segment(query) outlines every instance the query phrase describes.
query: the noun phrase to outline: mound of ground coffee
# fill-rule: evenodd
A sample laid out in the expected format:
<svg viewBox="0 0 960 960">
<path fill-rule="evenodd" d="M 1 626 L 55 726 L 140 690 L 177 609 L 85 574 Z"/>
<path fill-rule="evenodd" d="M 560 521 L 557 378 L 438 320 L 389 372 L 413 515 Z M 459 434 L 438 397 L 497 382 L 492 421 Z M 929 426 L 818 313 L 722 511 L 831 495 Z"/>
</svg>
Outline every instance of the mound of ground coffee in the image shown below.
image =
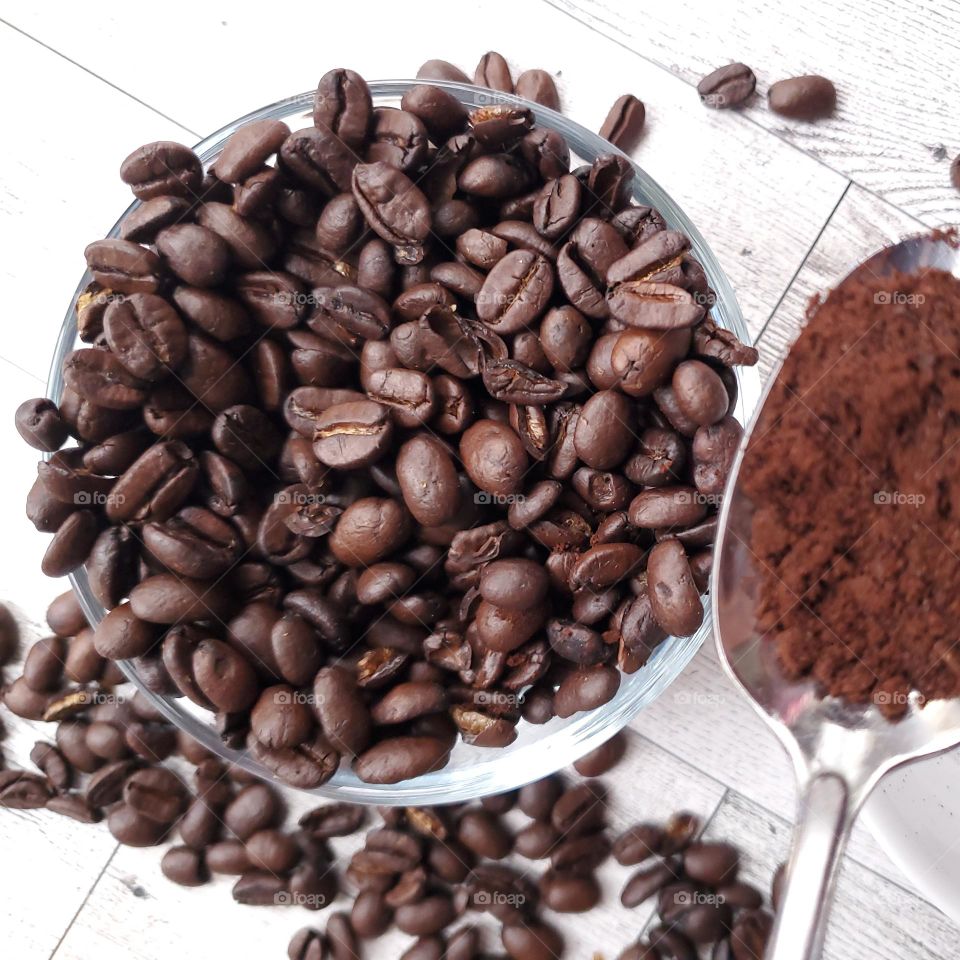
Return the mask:
<svg viewBox="0 0 960 960">
<path fill-rule="evenodd" d="M 741 474 L 743 487 L 756 506 L 750 541 L 759 575 L 758 626 L 776 643 L 782 667 L 790 678 L 813 677 L 830 693 L 854 703 L 875 703 L 888 717 L 903 715 L 911 689 L 928 699 L 960 695 L 960 650 L 956 640 L 960 617 L 960 281 L 941 271 L 930 271 L 919 276 L 897 275 L 846 284 L 810 307 L 807 325 L 788 357 L 752 439 Z"/>
</svg>

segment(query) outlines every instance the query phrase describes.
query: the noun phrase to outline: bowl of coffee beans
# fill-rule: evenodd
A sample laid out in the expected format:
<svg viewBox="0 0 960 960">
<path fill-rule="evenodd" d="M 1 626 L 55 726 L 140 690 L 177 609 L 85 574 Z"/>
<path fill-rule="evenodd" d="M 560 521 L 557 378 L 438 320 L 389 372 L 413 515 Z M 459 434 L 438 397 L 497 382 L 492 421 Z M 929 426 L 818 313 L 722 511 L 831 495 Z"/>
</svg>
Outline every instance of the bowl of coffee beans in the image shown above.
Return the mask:
<svg viewBox="0 0 960 960">
<path fill-rule="evenodd" d="M 261 776 L 350 802 L 423 805 L 500 793 L 549 774 L 598 746 L 667 688 L 710 631 L 703 606 L 724 479 L 759 391 L 756 358 L 729 282 L 702 237 L 661 187 L 614 146 L 550 108 L 498 91 L 447 81 L 366 81 L 342 68 L 325 74 L 316 91 L 257 110 L 190 148 L 170 141 L 143 145 L 124 159 L 120 174 L 137 198 L 108 236 L 86 247 L 87 270 L 66 315 L 45 398 L 26 402 L 17 415 L 22 435 L 44 453 L 26 510 L 37 527 L 53 535 L 42 566 L 49 576 L 68 575 L 93 626 L 96 653 L 115 662 L 161 712 L 211 751 Z"/>
</svg>

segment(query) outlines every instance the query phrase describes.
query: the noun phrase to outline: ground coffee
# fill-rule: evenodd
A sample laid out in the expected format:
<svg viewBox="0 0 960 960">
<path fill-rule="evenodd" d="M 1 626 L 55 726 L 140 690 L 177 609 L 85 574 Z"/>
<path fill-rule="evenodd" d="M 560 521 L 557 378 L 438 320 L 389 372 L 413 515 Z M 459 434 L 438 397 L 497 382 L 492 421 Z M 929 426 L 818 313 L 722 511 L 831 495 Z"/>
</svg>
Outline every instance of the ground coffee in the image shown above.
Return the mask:
<svg viewBox="0 0 960 960">
<path fill-rule="evenodd" d="M 926 699 L 960 695 L 960 649 L 956 644 L 960 599 L 960 282 L 944 272 L 930 271 L 919 276 L 896 275 L 846 284 L 810 307 L 807 326 L 788 357 L 752 439 L 741 474 L 744 488 L 756 505 L 750 541 L 759 575 L 759 627 L 776 642 L 782 667 L 791 678 L 814 677 L 830 693 L 856 703 L 875 703 L 887 716 L 900 716 L 907 710 L 907 694 L 915 688 Z"/>
</svg>

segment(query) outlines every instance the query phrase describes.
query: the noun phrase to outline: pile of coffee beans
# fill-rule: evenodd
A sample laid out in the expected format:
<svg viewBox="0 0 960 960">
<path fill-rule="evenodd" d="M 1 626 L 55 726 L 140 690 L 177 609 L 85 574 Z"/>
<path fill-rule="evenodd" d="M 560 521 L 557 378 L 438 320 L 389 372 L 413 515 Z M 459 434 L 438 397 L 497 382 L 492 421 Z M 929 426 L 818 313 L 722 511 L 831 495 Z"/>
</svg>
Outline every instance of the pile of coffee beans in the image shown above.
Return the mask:
<svg viewBox="0 0 960 960">
<path fill-rule="evenodd" d="M 439 807 L 379 807 L 380 823 L 371 827 L 368 807 L 326 802 L 292 821 L 279 790 L 216 758 L 163 720 L 139 694 L 132 695 L 81 636 L 86 628 L 72 593 L 53 602 L 47 616 L 54 635 L 37 640 L 26 654 L 21 674 L 7 688 L 21 691 L 6 704 L 22 716 L 56 723 L 54 741 L 38 740 L 29 756 L 37 772 L 0 769 L 0 808 L 47 809 L 87 824 L 103 821 L 117 841 L 136 848 L 167 844 L 159 866 L 169 881 L 191 888 L 218 877 L 232 877 L 232 899 L 247 906 L 298 906 L 315 911 L 329 910 L 323 930 L 308 926 L 292 936 L 289 960 L 355 960 L 377 954 L 373 941 L 394 929 L 411 938 L 403 960 L 467 960 L 495 955 L 484 951 L 494 937 L 513 960 L 557 960 L 568 953 L 548 914 L 586 914 L 602 901 L 598 872 L 609 860 L 636 869 L 621 890 L 620 903 L 629 909 L 656 898 L 658 922 L 621 954 L 621 960 L 695 960 L 699 948 L 711 947 L 713 959 L 760 960 L 772 923 L 760 891 L 737 878 L 741 853 L 729 844 L 702 840 L 700 818 L 680 811 L 663 824 L 641 822 L 615 833 L 610 829 L 606 788 L 597 777 L 611 770 L 624 755 L 627 739 L 620 733 L 574 765 L 582 780 L 555 775 L 512 792 L 473 803 Z M 362 844 L 349 859 L 339 858 L 330 842 L 365 831 Z M 12 618 L 2 606 L 1 650 L 14 651 L 16 633 Z M 98 677 L 77 697 L 78 661 L 88 662 L 83 676 Z"/>
<path fill-rule="evenodd" d="M 520 717 L 536 723 L 601 707 L 667 635 L 691 635 L 701 624 L 719 496 L 742 429 L 730 414 L 737 395 L 732 365 L 756 363 L 758 354 L 710 319 L 714 296 L 686 238 L 651 208 L 631 203 L 632 168 L 614 153 L 571 171 L 569 149 L 557 131 L 537 125 L 530 110 L 483 93 L 473 111 L 430 83 L 411 87 L 398 109 L 374 107 L 366 82 L 351 70 L 336 69 L 320 78 L 311 125 L 294 131 L 278 120 L 256 120 L 236 130 L 208 171 L 189 148 L 170 142 L 147 143 L 124 160 L 120 175 L 141 202 L 114 239 L 96 240 L 85 251 L 94 280 L 76 304 L 81 347 L 65 358 L 63 398 L 26 401 L 16 415 L 24 439 L 53 456 L 40 463 L 26 511 L 38 529 L 53 534 L 42 570 L 59 577 L 85 563 L 92 592 L 109 611 L 92 635 L 78 628 L 75 642 L 103 661 L 130 660 L 153 689 L 211 710 L 226 744 L 247 750 L 284 782 L 307 789 L 324 783 L 346 759 L 367 783 L 393 783 L 443 767 L 456 740 L 493 748 L 513 742 Z M 504 59 L 493 52 L 482 59 L 476 79 L 494 90 L 515 89 Z M 549 75 L 530 70 L 515 85 L 548 104 L 558 100 Z M 625 102 L 615 129 L 635 126 L 636 103 Z"/>
</svg>

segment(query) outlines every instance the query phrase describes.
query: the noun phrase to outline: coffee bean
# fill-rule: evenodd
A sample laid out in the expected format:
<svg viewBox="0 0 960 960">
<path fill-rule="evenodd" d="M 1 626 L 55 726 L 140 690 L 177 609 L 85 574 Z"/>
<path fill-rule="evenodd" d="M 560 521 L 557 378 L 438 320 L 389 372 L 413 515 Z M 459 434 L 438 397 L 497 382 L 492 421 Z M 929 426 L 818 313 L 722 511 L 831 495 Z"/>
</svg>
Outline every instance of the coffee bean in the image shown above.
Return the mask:
<svg viewBox="0 0 960 960">
<path fill-rule="evenodd" d="M 549 869 L 540 879 L 539 884 L 540 893 L 544 904 L 549 908 L 559 913 L 581 913 L 591 910 L 600 901 L 600 890 L 596 879 L 588 874 L 570 873 Z"/>
<path fill-rule="evenodd" d="M 688 560 L 681 544 L 675 540 L 663 540 L 652 549 L 648 558 L 648 579 L 650 587 L 650 599 L 654 617 L 664 630 L 677 636 L 689 636 L 699 628 L 703 618 L 703 609 L 698 590 L 694 584 Z"/>
<path fill-rule="evenodd" d="M 632 866 L 643 862 L 663 851 L 663 831 L 658 827 L 652 824 L 641 823 L 629 828 L 618 836 L 613 845 L 612 851 L 617 862 L 624 866 Z"/>
<path fill-rule="evenodd" d="M 486 87 L 509 93 L 514 91 L 513 83 L 509 68 L 504 57 L 496 51 L 489 51 L 482 56 L 476 68 L 473 82 L 478 86 Z"/>
<path fill-rule="evenodd" d="M 489 274 L 476 298 L 478 317 L 499 333 L 515 333 L 533 323 L 546 306 L 553 289 L 553 270 L 545 258 L 527 250 L 518 250 L 503 256 Z"/>
<path fill-rule="evenodd" d="M 827 117 L 834 112 L 836 105 L 836 90 L 834 84 L 826 78 L 818 75 L 808 75 L 779 81 L 771 85 L 768 91 L 768 104 L 775 113 L 791 118 L 811 121 Z"/>
<path fill-rule="evenodd" d="M 588 777 L 598 777 L 608 772 L 619 763 L 623 757 L 627 747 L 627 737 L 621 732 L 616 734 L 598 747 L 583 756 L 574 763 L 574 768 L 580 775 Z"/>
<path fill-rule="evenodd" d="M 508 425 L 491 420 L 480 420 L 469 427 L 463 434 L 460 445 L 460 455 L 470 479 L 482 490 L 494 495 L 510 496 L 519 493 L 528 465 L 528 458 L 519 437 Z"/>
<path fill-rule="evenodd" d="M 51 791 L 46 781 L 37 775 L 22 770 L 2 770 L 0 774 L 0 808 L 26 810 L 43 808 L 51 797 Z"/>
<path fill-rule="evenodd" d="M 479 810 L 466 812 L 461 818 L 458 825 L 457 838 L 465 847 L 480 856 L 490 859 L 499 860 L 509 855 L 513 847 L 513 839 L 509 832 L 498 819 L 486 811 Z"/>
<path fill-rule="evenodd" d="M 125 159 L 120 168 L 120 176 L 123 182 L 130 185 L 135 196 L 145 201 L 157 196 L 172 195 L 194 200 L 199 193 L 202 177 L 202 168 L 198 157 L 188 148 L 172 141 L 159 141 L 139 147 Z"/>
<path fill-rule="evenodd" d="M 225 277 L 231 258 L 230 250 L 224 240 L 211 230 L 197 224 L 177 224 L 162 230 L 155 240 L 157 251 L 162 256 L 165 267 L 185 283 L 199 287 L 210 287 L 219 285 Z"/>
<path fill-rule="evenodd" d="M 402 172 L 380 161 L 357 165 L 353 173 L 353 193 L 371 228 L 383 239 L 394 247 L 400 263 L 418 263 L 423 257 L 423 242 L 426 238 L 430 227 L 429 205 L 423 194 Z"/>
<path fill-rule="evenodd" d="M 540 922 L 513 926 L 507 925 L 502 928 L 501 937 L 504 948 L 509 956 L 515 960 L 557 960 L 562 955 L 563 943 L 561 936 L 552 928 Z"/>
<path fill-rule="evenodd" d="M 528 99 L 554 110 L 560 111 L 560 98 L 553 78 L 548 72 L 538 69 L 532 69 L 521 72 L 516 81 L 515 91 L 518 96 Z"/>
<path fill-rule="evenodd" d="M 620 682 L 620 673 L 614 667 L 599 664 L 581 668 L 571 673 L 562 681 L 555 694 L 554 703 L 556 715 L 562 718 L 568 717 L 580 711 L 593 709 L 611 700 L 619 688 Z"/>
<path fill-rule="evenodd" d="M 714 70 L 699 82 L 697 89 L 703 104 L 716 109 L 736 108 L 746 102 L 752 95 L 756 86 L 756 78 L 753 71 L 747 65 L 740 63 L 733 63 Z"/>
<path fill-rule="evenodd" d="M 381 741 L 360 755 L 354 765 L 354 770 L 360 779 L 369 783 L 394 783 L 436 770 L 446 762 L 448 751 L 447 745 L 441 740 L 432 737 L 400 736 Z"/>
<path fill-rule="evenodd" d="M 631 94 L 624 94 L 615 101 L 599 131 L 600 137 L 627 151 L 631 150 L 636 146 L 645 124 L 645 106 L 638 98 Z"/>
<path fill-rule="evenodd" d="M 204 885 L 210 878 L 201 852 L 184 846 L 176 847 L 167 850 L 161 861 L 161 870 L 168 879 L 177 884 L 190 887 Z"/>
<path fill-rule="evenodd" d="M 729 844 L 701 842 L 692 844 L 685 849 L 683 855 L 683 870 L 692 880 L 712 887 L 716 887 L 734 880 L 738 868 L 739 858 L 737 850 Z"/>
<path fill-rule="evenodd" d="M 44 397 L 25 401 L 18 407 L 15 416 L 16 428 L 21 437 L 34 449 L 49 451 L 57 450 L 67 439 L 68 427 L 61 417 L 57 405 Z"/>
</svg>

